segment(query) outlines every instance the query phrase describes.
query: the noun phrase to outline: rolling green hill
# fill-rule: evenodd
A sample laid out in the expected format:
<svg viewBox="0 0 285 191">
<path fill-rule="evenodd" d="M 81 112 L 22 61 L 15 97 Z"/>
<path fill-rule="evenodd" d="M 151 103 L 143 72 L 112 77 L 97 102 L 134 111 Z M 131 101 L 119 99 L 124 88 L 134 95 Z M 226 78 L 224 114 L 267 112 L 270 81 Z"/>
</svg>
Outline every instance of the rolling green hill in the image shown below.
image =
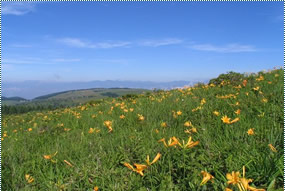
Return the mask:
<svg viewBox="0 0 285 191">
<path fill-rule="evenodd" d="M 17 97 L 7 98 L 2 96 L 2 113 L 6 114 L 19 113 L 23 113 L 35 110 L 54 109 L 58 108 L 74 106 L 92 101 L 96 101 L 97 102 L 103 99 L 115 98 L 123 96 L 130 96 L 139 94 L 143 94 L 147 92 L 152 92 L 149 90 L 142 89 L 120 88 L 110 88 L 106 89 L 102 88 L 95 88 L 93 89 L 88 89 L 74 90 L 59 92 L 38 97 L 37 97 L 32 100 L 26 100 L 22 98 Z"/>
<path fill-rule="evenodd" d="M 25 99 L 20 97 L 8 97 L 2 96 L 1 99 L 1 104 L 4 105 L 14 105 L 26 102 L 27 101 L 29 101 Z"/>
<path fill-rule="evenodd" d="M 74 102 L 79 102 L 83 103 L 90 100 L 96 100 L 111 97 L 113 98 L 122 96 L 128 94 L 140 94 L 144 92 L 150 92 L 150 90 L 139 89 L 121 88 L 110 88 L 106 89 L 102 88 L 96 88 L 92 89 L 74 90 L 61 92 L 50 94 L 34 98 L 34 100 L 59 100 L 57 101 L 64 100 L 71 100 Z"/>
</svg>

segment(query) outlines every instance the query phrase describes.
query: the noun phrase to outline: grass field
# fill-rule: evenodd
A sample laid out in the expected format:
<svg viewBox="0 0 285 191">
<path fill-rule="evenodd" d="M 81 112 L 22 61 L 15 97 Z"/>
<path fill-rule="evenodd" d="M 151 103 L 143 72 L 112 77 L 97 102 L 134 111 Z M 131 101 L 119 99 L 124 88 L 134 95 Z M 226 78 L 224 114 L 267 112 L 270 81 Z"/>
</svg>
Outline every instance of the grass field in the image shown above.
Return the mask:
<svg viewBox="0 0 285 191">
<path fill-rule="evenodd" d="M 277 69 L 267 72 L 262 72 L 250 76 L 237 85 L 233 85 L 225 81 L 218 85 L 213 84 L 166 91 L 161 91 L 148 95 L 141 95 L 137 98 L 123 100 L 118 98 L 98 104 L 83 105 L 69 109 L 64 109 L 40 113 L 33 112 L 21 115 L 12 115 L 2 116 L 2 190 L 111 190 L 118 191 L 129 190 L 133 191 L 162 190 L 193 190 L 210 191 L 233 190 L 237 191 L 246 190 L 266 190 L 270 191 L 283 190 L 284 153 L 283 136 L 284 119 L 283 114 L 283 69 Z"/>
</svg>

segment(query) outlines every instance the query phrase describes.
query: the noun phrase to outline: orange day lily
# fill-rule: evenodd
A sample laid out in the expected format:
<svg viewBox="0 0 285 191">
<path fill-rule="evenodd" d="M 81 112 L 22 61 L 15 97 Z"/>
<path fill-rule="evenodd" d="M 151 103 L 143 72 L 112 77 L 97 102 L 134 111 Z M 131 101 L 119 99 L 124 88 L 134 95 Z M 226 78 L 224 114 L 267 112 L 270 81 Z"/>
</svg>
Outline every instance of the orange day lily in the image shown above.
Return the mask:
<svg viewBox="0 0 285 191">
<path fill-rule="evenodd" d="M 25 178 L 28 183 L 32 183 L 34 180 L 34 179 L 31 175 L 27 174 L 26 173 Z"/>
<path fill-rule="evenodd" d="M 268 145 L 273 152 L 277 152 L 276 148 L 271 144 L 268 144 Z"/>
<path fill-rule="evenodd" d="M 254 128 L 250 128 L 249 130 L 248 128 L 247 134 L 250 135 L 254 135 Z"/>
<path fill-rule="evenodd" d="M 200 186 L 205 184 L 210 180 L 214 178 L 212 175 L 205 171 L 201 171 L 201 173 L 203 176 L 202 183 L 201 181 Z"/>
<path fill-rule="evenodd" d="M 222 123 L 230 124 L 230 119 L 232 118 L 228 118 L 227 115 L 224 116 L 220 119 L 224 122 Z"/>
<path fill-rule="evenodd" d="M 136 166 L 136 169 L 131 165 L 128 163 L 124 163 L 124 167 L 125 166 L 131 170 L 138 173 L 142 176 L 144 175 L 143 173 L 143 169 L 144 170 L 148 167 L 146 165 L 140 164 L 135 163 L 134 166 Z"/>
<path fill-rule="evenodd" d="M 156 162 L 161 156 L 161 155 L 159 152 L 150 164 L 149 155 L 147 155 L 147 157 L 146 162 L 148 166 L 149 164 L 149 166 Z"/>
</svg>

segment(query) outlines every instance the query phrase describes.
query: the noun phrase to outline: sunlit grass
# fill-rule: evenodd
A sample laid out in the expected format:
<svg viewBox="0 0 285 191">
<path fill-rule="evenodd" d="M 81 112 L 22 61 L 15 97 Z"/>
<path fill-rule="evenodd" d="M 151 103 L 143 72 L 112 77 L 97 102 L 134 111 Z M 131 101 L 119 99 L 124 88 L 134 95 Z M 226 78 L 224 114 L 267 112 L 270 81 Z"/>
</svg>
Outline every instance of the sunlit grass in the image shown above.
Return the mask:
<svg viewBox="0 0 285 191">
<path fill-rule="evenodd" d="M 2 190 L 144 190 L 226 190 L 252 190 L 256 188 L 270 190 L 283 190 L 283 128 L 284 124 L 283 109 L 283 70 L 279 69 L 250 76 L 237 86 L 224 81 L 219 86 L 213 84 L 166 91 L 161 91 L 148 95 L 141 95 L 137 98 L 131 99 L 119 99 L 108 100 L 99 104 L 88 104 L 77 107 L 40 113 L 33 112 L 21 115 L 2 116 Z"/>
</svg>

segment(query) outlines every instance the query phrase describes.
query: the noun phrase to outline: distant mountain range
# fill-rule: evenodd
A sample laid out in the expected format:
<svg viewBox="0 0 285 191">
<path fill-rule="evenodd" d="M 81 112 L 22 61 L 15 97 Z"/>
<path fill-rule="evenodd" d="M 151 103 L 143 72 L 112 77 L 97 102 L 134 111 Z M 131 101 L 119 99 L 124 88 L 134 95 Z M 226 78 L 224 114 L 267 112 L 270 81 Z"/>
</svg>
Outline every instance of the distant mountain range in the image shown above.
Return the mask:
<svg viewBox="0 0 285 191">
<path fill-rule="evenodd" d="M 12 82 L 2 82 L 2 96 L 11 97 L 16 97 L 14 96 L 21 97 L 27 99 L 32 99 L 36 97 L 48 94 L 65 91 L 72 90 L 82 89 L 99 88 L 129 88 L 152 89 L 171 89 L 179 87 L 182 87 L 186 85 L 192 85 L 200 81 L 203 82 L 207 82 L 207 80 L 202 80 L 204 81 L 199 80 L 190 82 L 191 81 L 180 81 L 162 82 L 140 81 L 122 81 L 109 80 L 105 81 L 101 81 L 79 82 L 54 82 L 34 81 Z"/>
</svg>

